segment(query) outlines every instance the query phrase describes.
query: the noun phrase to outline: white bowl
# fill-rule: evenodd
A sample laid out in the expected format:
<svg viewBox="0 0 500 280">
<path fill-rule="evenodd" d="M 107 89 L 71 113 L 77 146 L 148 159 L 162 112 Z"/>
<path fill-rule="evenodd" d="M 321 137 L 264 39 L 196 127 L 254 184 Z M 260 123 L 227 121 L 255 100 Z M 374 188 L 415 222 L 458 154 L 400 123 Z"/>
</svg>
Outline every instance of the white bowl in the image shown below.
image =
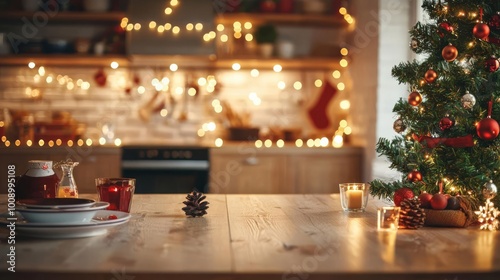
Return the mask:
<svg viewBox="0 0 500 280">
<path fill-rule="evenodd" d="M 93 199 L 77 198 L 34 198 L 32 199 L 21 199 L 16 202 L 17 206 L 21 206 L 21 208 L 28 208 L 49 209 L 59 209 L 82 208 L 87 208 L 92 206 L 97 202 Z"/>
<path fill-rule="evenodd" d="M 91 221 L 98 211 L 107 208 L 110 204 L 107 202 L 96 202 L 92 207 L 84 208 L 58 209 L 43 209 L 20 207 L 16 208 L 16 211 L 21 214 L 26 221 L 34 223 L 64 224 L 69 224 L 86 223 Z"/>
</svg>

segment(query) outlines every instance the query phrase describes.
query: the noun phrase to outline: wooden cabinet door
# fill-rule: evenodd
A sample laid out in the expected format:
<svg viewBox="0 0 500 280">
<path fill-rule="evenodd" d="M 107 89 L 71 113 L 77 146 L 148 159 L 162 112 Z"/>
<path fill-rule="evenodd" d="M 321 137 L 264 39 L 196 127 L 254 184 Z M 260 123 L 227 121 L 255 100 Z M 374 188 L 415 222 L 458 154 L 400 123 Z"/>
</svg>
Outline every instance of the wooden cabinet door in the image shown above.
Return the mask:
<svg viewBox="0 0 500 280">
<path fill-rule="evenodd" d="M 287 190 L 284 184 L 286 173 L 286 156 L 274 155 L 253 155 L 249 156 L 245 155 L 221 154 L 211 158 L 210 185 L 210 193 L 216 193 L 239 194 L 261 194 L 284 193 L 289 193 L 294 190 Z"/>
<path fill-rule="evenodd" d="M 317 155 L 313 156 L 301 155 L 289 156 L 288 165 L 289 174 L 288 179 L 289 184 L 294 184 L 295 188 L 295 193 L 339 193 L 339 183 L 352 182 L 359 182 L 362 177 L 362 167 L 361 155 L 331 155 L 321 156 Z"/>
</svg>

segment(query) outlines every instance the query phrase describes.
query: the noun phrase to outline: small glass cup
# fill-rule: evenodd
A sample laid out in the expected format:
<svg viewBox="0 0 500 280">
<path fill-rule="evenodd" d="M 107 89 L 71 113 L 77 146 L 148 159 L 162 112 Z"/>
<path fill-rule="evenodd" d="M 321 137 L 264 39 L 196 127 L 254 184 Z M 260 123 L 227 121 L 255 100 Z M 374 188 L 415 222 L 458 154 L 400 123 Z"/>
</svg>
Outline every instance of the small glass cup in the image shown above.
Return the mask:
<svg viewBox="0 0 500 280">
<path fill-rule="evenodd" d="M 369 184 L 361 183 L 339 183 L 341 205 L 344 211 L 351 212 L 364 212 L 368 201 L 369 193 Z"/>
<path fill-rule="evenodd" d="M 399 221 L 400 207 L 392 206 L 387 206 L 383 207 L 379 207 L 377 210 L 377 229 L 380 231 L 397 231 L 399 223 Z"/>
<path fill-rule="evenodd" d="M 130 178 L 96 178 L 95 181 L 97 189 L 98 197 L 99 201 L 109 202 L 110 204 L 107 210 L 116 210 L 126 212 L 130 212 L 132 202 L 132 198 L 135 190 L 136 179 Z"/>
</svg>

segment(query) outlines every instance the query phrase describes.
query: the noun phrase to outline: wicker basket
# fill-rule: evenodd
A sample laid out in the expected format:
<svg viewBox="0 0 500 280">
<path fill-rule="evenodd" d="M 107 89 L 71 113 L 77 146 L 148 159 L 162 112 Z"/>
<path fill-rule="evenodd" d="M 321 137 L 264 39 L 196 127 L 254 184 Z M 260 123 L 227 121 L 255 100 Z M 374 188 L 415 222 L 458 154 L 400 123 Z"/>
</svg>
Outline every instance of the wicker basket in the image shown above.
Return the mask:
<svg viewBox="0 0 500 280">
<path fill-rule="evenodd" d="M 441 210 L 425 209 L 426 217 L 424 225 L 426 226 L 443 227 L 467 227 L 474 222 L 476 217 L 473 212 L 472 206 L 469 200 L 465 199 L 461 197 L 457 197 L 460 202 L 460 210 Z"/>
</svg>

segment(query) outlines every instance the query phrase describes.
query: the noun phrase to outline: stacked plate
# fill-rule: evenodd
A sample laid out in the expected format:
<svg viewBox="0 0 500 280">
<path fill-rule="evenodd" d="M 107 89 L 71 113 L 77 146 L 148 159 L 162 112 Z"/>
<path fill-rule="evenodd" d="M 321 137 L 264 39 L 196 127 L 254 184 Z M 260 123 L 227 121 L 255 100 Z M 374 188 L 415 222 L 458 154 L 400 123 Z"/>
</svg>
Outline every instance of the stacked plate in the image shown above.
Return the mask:
<svg viewBox="0 0 500 280">
<path fill-rule="evenodd" d="M 109 206 L 109 202 L 96 202 L 95 200 L 79 198 L 46 198 L 44 199 L 31 199 L 19 200 L 16 204 L 17 221 L 16 222 L 16 232 L 20 235 L 41 238 L 73 238 L 94 236 L 106 233 L 109 228 L 125 223 L 130 219 L 130 214 L 125 212 L 104 210 Z M 5 214 L 0 216 L 0 224 L 9 224 L 13 219 Z"/>
</svg>

